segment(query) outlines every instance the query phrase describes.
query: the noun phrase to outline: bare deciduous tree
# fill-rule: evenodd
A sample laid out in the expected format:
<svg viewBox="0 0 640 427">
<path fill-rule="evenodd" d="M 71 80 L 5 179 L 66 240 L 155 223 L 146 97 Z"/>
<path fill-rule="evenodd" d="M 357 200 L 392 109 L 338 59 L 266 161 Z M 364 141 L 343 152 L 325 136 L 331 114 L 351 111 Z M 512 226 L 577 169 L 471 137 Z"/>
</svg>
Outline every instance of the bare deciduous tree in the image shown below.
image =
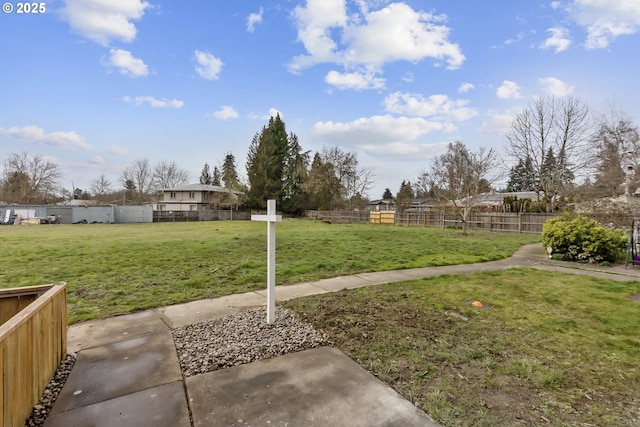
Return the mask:
<svg viewBox="0 0 640 427">
<path fill-rule="evenodd" d="M 333 166 L 333 171 L 341 186 L 341 198 L 350 205 L 351 201 L 359 196 L 365 196 L 373 184 L 374 180 L 374 175 L 372 170 L 359 167 L 359 164 L 356 151 L 348 152 L 343 151 L 337 146 L 328 147 L 324 146 L 321 152 L 320 156 L 323 162 Z"/>
<path fill-rule="evenodd" d="M 548 213 L 556 211 L 575 189 L 573 178 L 578 175 L 586 173 L 586 169 L 589 165 L 590 159 L 587 143 L 590 135 L 589 114 L 588 106 L 576 98 L 570 97 L 562 98 L 549 97 L 537 99 L 513 119 L 509 133 L 506 136 L 505 153 L 515 162 L 530 162 L 537 192 L 542 193 Z"/>
<path fill-rule="evenodd" d="M 26 204 L 35 203 L 48 203 L 55 195 L 55 190 L 59 184 L 58 181 L 62 175 L 58 165 L 52 161 L 46 159 L 39 155 L 31 156 L 26 152 L 18 154 L 11 154 L 5 162 L 3 188 L 3 198 L 5 202 Z"/>
<path fill-rule="evenodd" d="M 153 178 L 153 173 L 148 159 L 144 158 L 142 159 L 138 159 L 131 165 L 126 166 L 123 170 L 120 179 L 124 189 L 132 193 L 131 197 L 134 197 L 136 202 L 141 202 L 147 199 L 148 196 L 151 189 Z"/>
<path fill-rule="evenodd" d="M 640 132 L 638 127 L 634 126 L 631 120 L 619 112 L 612 109 L 608 115 L 601 118 L 598 128 L 591 140 L 595 147 L 594 163 L 596 166 L 595 181 L 594 185 L 595 195 L 602 197 L 608 197 L 617 196 L 621 194 L 635 191 L 640 182 Z"/>
<path fill-rule="evenodd" d="M 174 161 L 160 161 L 153 167 L 152 183 L 152 187 L 154 191 L 158 192 L 165 188 L 172 188 L 184 184 L 188 182 L 188 173 L 186 170 L 180 169 Z"/>
<path fill-rule="evenodd" d="M 92 180 L 90 187 L 91 193 L 96 201 L 99 203 L 105 203 L 107 197 L 112 191 L 111 187 L 111 183 L 103 174 L 99 178 Z"/>
<path fill-rule="evenodd" d="M 486 186 L 489 179 L 489 174 L 495 166 L 496 155 L 494 151 L 481 148 L 476 152 L 472 152 L 461 142 L 457 141 L 448 145 L 447 152 L 435 158 L 432 163 L 430 169 L 424 171 L 419 180 L 427 185 L 439 200 L 449 202 L 462 222 L 462 231 L 466 233 L 469 214 L 476 203 L 478 196 Z"/>
</svg>

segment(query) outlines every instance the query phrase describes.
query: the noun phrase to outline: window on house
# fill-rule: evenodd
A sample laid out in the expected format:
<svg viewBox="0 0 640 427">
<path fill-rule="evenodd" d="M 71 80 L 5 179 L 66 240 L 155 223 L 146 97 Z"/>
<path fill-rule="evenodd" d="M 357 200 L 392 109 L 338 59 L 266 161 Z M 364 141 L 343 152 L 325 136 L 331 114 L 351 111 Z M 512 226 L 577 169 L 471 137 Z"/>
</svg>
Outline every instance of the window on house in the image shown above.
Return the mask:
<svg viewBox="0 0 640 427">
<path fill-rule="evenodd" d="M 190 212 L 191 211 L 196 211 L 197 209 L 197 205 L 193 204 L 191 205 L 189 205 Z"/>
<path fill-rule="evenodd" d="M 161 204 L 159 205 L 158 206 L 158 210 L 161 211 L 166 211 L 166 205 L 162 204 Z"/>
<path fill-rule="evenodd" d="M 195 199 L 195 192 L 191 191 L 193 192 L 189 192 L 189 198 L 191 199 Z"/>
<path fill-rule="evenodd" d="M 176 197 L 176 192 L 172 192 L 174 191 L 170 192 L 170 197 L 171 199 L 175 199 Z"/>
<path fill-rule="evenodd" d="M 208 192 L 204 192 L 203 195 L 205 200 L 209 199 L 209 197 L 210 193 Z"/>
</svg>

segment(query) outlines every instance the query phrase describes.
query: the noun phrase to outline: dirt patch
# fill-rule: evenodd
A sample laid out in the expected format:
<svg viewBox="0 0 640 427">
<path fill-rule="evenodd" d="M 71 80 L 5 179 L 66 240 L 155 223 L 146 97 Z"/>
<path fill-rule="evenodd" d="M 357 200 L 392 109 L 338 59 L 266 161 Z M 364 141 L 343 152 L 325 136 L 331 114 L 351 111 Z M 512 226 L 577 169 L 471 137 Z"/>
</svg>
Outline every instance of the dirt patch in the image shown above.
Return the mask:
<svg viewBox="0 0 640 427">
<path fill-rule="evenodd" d="M 637 293 L 633 295 L 632 294 L 630 298 L 632 301 L 639 302 L 640 304 L 640 292 L 638 293 Z"/>
</svg>

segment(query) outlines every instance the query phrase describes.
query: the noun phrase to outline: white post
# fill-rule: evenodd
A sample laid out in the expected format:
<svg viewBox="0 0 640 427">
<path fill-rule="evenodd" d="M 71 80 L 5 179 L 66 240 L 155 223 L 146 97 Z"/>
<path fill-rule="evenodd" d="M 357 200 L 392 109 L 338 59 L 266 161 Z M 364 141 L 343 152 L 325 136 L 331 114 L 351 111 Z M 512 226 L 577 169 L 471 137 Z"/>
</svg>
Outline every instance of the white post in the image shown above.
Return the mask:
<svg viewBox="0 0 640 427">
<path fill-rule="evenodd" d="M 276 269 L 275 262 L 276 258 L 275 247 L 276 236 L 275 231 L 275 223 L 281 221 L 282 217 L 276 214 L 276 204 L 275 200 L 267 200 L 267 215 L 251 215 L 251 221 L 263 221 L 267 222 L 267 323 L 272 325 L 275 321 L 275 273 Z"/>
</svg>

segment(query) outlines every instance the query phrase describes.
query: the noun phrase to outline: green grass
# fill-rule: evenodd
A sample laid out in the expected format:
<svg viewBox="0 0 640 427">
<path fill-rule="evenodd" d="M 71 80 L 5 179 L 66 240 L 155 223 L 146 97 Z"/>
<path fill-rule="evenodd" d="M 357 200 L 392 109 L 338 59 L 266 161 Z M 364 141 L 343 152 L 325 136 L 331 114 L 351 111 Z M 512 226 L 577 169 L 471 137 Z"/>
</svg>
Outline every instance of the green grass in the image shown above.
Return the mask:
<svg viewBox="0 0 640 427">
<path fill-rule="evenodd" d="M 326 332 L 334 344 L 445 426 L 599 426 L 628 427 L 640 425 L 640 304 L 628 298 L 640 290 L 639 282 L 620 282 L 522 268 L 457 276 L 450 275 L 304 298 L 283 303 L 316 327 Z M 483 302 L 486 308 L 477 308 L 469 304 L 476 300 Z"/>
<path fill-rule="evenodd" d="M 64 281 L 68 283 L 69 323 L 205 298 L 214 297 L 264 288 L 266 273 L 266 227 L 263 222 L 215 222 L 106 225 L 102 224 L 70 225 L 12 226 L 0 227 L 3 267 L 0 271 L 0 288 L 29 286 Z M 539 241 L 539 235 L 528 235 L 475 232 L 463 237 L 459 230 L 415 227 L 373 226 L 366 224 L 329 224 L 307 220 L 286 220 L 277 225 L 277 284 L 285 284 L 363 272 L 489 261 L 507 257 L 523 244 Z"/>
</svg>

